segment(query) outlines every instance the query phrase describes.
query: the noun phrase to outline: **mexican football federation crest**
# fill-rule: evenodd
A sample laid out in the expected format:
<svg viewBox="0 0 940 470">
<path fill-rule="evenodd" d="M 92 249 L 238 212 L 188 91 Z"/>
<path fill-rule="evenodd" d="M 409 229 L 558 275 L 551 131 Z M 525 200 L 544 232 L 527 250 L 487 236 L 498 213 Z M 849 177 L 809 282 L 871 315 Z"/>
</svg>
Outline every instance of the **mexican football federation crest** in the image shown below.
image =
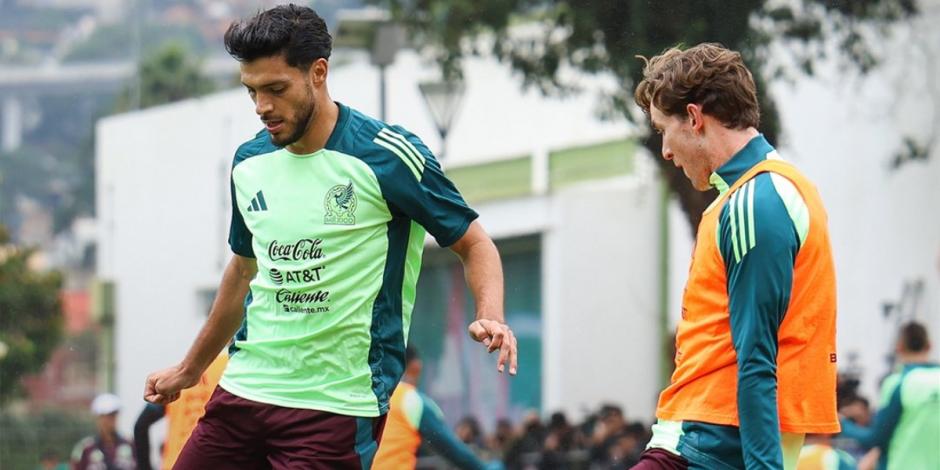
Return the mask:
<svg viewBox="0 0 940 470">
<path fill-rule="evenodd" d="M 325 212 L 324 223 L 336 225 L 351 225 L 355 224 L 355 212 L 358 202 L 357 197 L 354 191 L 353 185 L 350 181 L 347 185 L 337 185 L 333 187 L 327 192 L 324 202 Z"/>
</svg>

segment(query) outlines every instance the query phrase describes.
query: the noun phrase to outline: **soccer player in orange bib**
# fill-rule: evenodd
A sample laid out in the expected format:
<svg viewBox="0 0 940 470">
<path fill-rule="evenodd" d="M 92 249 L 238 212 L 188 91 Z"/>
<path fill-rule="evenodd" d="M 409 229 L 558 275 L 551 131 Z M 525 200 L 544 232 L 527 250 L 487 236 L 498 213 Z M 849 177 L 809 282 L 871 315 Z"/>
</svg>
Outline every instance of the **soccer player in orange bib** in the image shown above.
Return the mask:
<svg viewBox="0 0 940 470">
<path fill-rule="evenodd" d="M 825 209 L 814 185 L 792 165 L 784 161 L 758 130 L 760 114 L 754 81 L 740 54 L 715 44 L 701 44 L 686 50 L 670 49 L 646 62 L 644 77 L 635 90 L 635 101 L 650 116 L 652 127 L 662 135 L 662 157 L 680 167 L 697 190 L 718 189 L 719 197 L 705 210 L 698 230 L 676 338 L 675 370 L 669 386 L 660 395 L 652 438 L 636 469 L 684 468 L 721 469 L 794 469 L 805 434 L 834 433 L 839 431 L 836 407 L 836 303 L 835 280 Z"/>
</svg>

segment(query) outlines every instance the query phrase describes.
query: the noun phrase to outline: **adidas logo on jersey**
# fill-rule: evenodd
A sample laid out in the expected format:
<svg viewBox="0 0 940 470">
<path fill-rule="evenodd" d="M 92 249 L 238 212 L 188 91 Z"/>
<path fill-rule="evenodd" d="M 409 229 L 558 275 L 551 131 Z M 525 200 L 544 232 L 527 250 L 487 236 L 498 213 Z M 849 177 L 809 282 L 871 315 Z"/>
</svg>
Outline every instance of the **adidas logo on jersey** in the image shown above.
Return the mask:
<svg viewBox="0 0 940 470">
<path fill-rule="evenodd" d="M 251 199 L 251 204 L 247 207 L 247 211 L 250 212 L 266 211 L 268 208 L 262 192 L 259 190 L 254 198 Z"/>
</svg>

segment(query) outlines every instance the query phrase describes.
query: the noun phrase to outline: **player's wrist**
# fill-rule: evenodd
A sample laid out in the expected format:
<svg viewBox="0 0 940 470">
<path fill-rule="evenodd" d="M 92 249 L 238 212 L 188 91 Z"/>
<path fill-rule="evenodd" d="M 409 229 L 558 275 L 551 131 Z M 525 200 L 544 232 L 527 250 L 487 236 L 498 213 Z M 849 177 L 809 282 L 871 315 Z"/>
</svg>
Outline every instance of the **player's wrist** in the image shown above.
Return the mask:
<svg viewBox="0 0 940 470">
<path fill-rule="evenodd" d="M 502 314 L 494 314 L 480 313 L 478 312 L 475 319 L 473 323 L 484 321 L 490 321 L 495 322 L 501 324 L 506 324 L 505 320 Z"/>
<path fill-rule="evenodd" d="M 193 386 L 198 382 L 202 372 L 198 370 L 189 363 L 182 363 L 177 366 L 177 376 L 184 385 L 185 388 Z"/>
</svg>

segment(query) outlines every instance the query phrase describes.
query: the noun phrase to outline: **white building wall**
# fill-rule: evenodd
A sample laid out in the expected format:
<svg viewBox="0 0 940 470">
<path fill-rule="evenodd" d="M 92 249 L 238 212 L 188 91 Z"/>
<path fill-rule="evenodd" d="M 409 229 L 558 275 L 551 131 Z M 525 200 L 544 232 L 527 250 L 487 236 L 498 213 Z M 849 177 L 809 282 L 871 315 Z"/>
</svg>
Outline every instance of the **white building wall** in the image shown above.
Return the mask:
<svg viewBox="0 0 940 470">
<path fill-rule="evenodd" d="M 660 265 L 659 194 L 655 181 L 642 182 L 612 180 L 606 183 L 593 182 L 560 193 L 553 198 L 552 226 L 544 233 L 544 332 L 544 406 L 546 411 L 563 410 L 576 418 L 592 412 L 602 403 L 621 404 L 628 417 L 648 421 L 653 415 L 659 390 L 660 351 L 659 320 Z"/>
</svg>

